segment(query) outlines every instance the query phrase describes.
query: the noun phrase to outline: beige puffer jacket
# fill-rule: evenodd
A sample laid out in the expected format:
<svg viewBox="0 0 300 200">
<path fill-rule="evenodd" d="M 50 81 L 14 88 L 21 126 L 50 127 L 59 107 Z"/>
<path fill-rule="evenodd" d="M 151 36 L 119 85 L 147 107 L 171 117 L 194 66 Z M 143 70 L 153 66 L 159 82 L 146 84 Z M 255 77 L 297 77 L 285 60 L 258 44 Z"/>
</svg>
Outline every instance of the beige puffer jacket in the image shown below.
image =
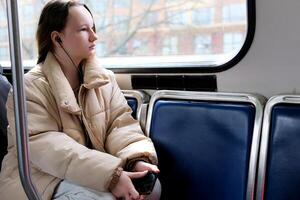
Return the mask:
<svg viewBox="0 0 300 200">
<path fill-rule="evenodd" d="M 131 117 L 131 110 L 117 84 L 112 72 L 100 67 L 99 62 L 96 58 L 89 60 L 86 64 L 84 70 L 84 82 L 79 89 L 78 102 L 67 80 L 54 56 L 49 52 L 43 65 L 38 65 L 25 75 L 25 85 L 30 153 L 32 180 L 43 199 L 51 199 L 55 188 L 62 179 L 66 179 L 77 184 L 100 191 L 107 191 L 109 185 L 115 170 L 120 166 L 124 167 L 127 161 L 133 159 L 146 156 L 154 165 L 158 162 L 153 144 L 150 139 L 144 136 L 138 122 Z M 1 200 L 21 200 L 27 198 L 20 182 L 17 164 L 13 110 L 13 98 L 10 92 L 7 103 L 9 124 L 12 125 L 8 134 L 8 152 L 3 161 L 0 179 L 0 194 Z M 92 149 L 86 147 L 88 142 L 88 137 L 92 145 Z M 86 131 L 84 131 L 81 124 L 85 125 Z"/>
</svg>

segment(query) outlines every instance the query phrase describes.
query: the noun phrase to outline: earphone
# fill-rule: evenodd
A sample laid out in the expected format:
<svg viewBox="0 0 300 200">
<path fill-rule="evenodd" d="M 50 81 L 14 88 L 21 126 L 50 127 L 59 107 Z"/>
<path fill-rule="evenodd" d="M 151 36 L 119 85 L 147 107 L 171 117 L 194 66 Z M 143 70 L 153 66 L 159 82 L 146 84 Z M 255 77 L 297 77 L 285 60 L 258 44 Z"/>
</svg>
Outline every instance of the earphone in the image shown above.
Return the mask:
<svg viewBox="0 0 300 200">
<path fill-rule="evenodd" d="M 60 45 L 62 42 L 62 41 L 60 37 L 58 36 L 57 35 L 55 39 Z"/>
<path fill-rule="evenodd" d="M 75 67 L 79 74 L 79 80 L 81 84 L 83 81 L 83 75 L 81 70 L 79 70 L 75 63 L 69 54 L 64 47 L 63 47 L 61 38 L 58 36 L 56 36 L 55 39 L 55 41 L 57 41 L 63 50 L 69 58 L 71 61 L 74 67 Z"/>
</svg>

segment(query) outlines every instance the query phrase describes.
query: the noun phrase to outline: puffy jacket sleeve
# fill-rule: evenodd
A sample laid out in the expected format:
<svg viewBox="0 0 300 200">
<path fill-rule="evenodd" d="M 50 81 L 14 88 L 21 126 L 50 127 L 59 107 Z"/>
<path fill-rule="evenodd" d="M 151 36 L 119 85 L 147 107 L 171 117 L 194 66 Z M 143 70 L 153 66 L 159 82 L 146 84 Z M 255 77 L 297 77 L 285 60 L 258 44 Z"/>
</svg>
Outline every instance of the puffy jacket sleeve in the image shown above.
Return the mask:
<svg viewBox="0 0 300 200">
<path fill-rule="evenodd" d="M 125 163 L 130 160 L 138 158 L 148 158 L 152 164 L 157 164 L 157 156 L 151 139 L 145 136 L 142 131 L 138 121 L 134 119 L 131 115 L 131 109 L 128 105 L 126 100 L 123 94 L 118 86 L 116 81 L 113 75 L 111 75 L 112 87 L 112 94 L 110 102 L 110 114 L 108 130 L 108 136 L 106 141 L 105 146 L 109 153 L 118 157 L 122 159 Z"/>
<path fill-rule="evenodd" d="M 121 163 L 121 159 L 105 153 L 90 149 L 79 143 L 60 130 L 60 124 L 58 114 L 59 110 L 52 106 L 57 104 L 44 103 L 54 101 L 54 98 L 49 98 L 49 96 L 43 95 L 46 92 L 50 92 L 48 87 L 43 87 L 41 83 L 37 84 L 26 81 L 26 93 L 27 115 L 29 139 L 30 157 L 31 164 L 42 171 L 61 179 L 66 179 L 77 184 L 100 191 L 106 191 L 112 178 L 114 171 Z M 9 124 L 11 125 L 13 135 L 15 136 L 13 108 L 13 101 L 12 94 L 10 94 L 7 102 Z"/>
</svg>

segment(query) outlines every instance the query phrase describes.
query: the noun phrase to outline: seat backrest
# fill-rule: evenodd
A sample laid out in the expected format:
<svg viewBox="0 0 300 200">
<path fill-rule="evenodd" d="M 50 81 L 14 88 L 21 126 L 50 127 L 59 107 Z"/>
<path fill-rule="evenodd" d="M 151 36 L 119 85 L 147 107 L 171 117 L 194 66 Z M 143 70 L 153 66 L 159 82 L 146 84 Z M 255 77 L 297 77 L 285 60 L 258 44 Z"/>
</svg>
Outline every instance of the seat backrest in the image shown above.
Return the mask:
<svg viewBox="0 0 300 200">
<path fill-rule="evenodd" d="M 159 91 L 152 96 L 150 101 L 146 129 L 148 134 L 153 141 L 158 155 L 160 172 L 160 178 L 162 186 L 162 199 L 186 199 L 191 200 L 198 199 L 221 200 L 241 200 L 245 199 L 250 200 L 254 194 L 255 175 L 263 108 L 262 103 L 257 96 L 242 94 L 215 93 L 172 91 Z"/>
<path fill-rule="evenodd" d="M 131 107 L 132 111 L 132 115 L 135 119 L 137 118 L 137 114 L 138 102 L 136 98 L 130 97 L 126 97 L 127 102 L 130 107 Z"/>
<path fill-rule="evenodd" d="M 300 198 L 300 121 L 300 95 L 279 95 L 273 97 L 267 102 L 264 115 L 260 155 L 259 162 L 256 199 L 275 200 L 298 199 Z"/>
<path fill-rule="evenodd" d="M 145 93 L 137 90 L 122 90 L 123 93 L 126 99 L 128 104 L 131 108 L 133 112 L 132 111 L 132 115 L 135 119 L 139 120 L 142 127 L 144 129 L 146 121 L 147 104 L 149 100 L 149 96 Z"/>
<path fill-rule="evenodd" d="M 11 86 L 5 76 L 2 76 L 0 73 L 0 166 L 4 156 L 7 152 L 7 126 L 8 126 L 6 110 L 6 104 L 7 96 Z"/>
</svg>

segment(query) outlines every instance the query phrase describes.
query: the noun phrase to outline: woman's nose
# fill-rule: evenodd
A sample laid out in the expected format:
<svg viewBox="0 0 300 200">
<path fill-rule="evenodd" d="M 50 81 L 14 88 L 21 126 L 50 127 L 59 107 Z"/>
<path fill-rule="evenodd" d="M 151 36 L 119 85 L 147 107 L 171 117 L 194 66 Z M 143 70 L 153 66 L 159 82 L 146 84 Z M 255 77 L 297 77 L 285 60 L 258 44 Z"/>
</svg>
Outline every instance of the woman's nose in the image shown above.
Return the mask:
<svg viewBox="0 0 300 200">
<path fill-rule="evenodd" d="M 92 42 L 97 40 L 98 38 L 97 34 L 92 30 L 90 32 L 90 41 Z"/>
</svg>

